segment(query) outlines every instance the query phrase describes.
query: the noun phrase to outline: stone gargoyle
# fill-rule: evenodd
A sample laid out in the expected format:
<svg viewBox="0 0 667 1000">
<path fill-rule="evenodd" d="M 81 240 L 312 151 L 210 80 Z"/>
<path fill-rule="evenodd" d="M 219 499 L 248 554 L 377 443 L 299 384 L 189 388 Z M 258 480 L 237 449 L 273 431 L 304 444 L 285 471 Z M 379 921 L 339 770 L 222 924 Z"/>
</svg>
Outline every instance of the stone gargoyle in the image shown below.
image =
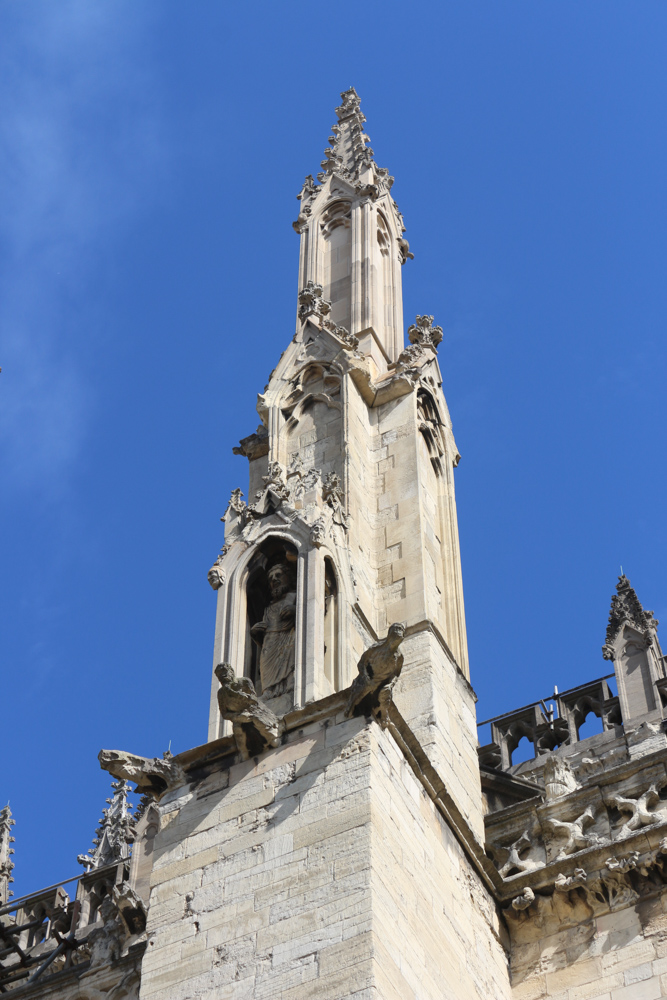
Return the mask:
<svg viewBox="0 0 667 1000">
<path fill-rule="evenodd" d="M 265 705 L 258 698 L 252 680 L 247 677 L 237 677 L 232 666 L 227 663 L 220 663 L 214 670 L 220 685 L 218 692 L 218 702 L 220 713 L 224 719 L 231 721 L 235 740 L 238 749 L 244 759 L 256 756 L 265 750 L 267 746 L 274 747 L 280 745 L 282 735 L 284 731 L 284 723 Z"/>
<path fill-rule="evenodd" d="M 391 625 L 385 638 L 371 645 L 362 655 L 358 663 L 358 674 L 351 686 L 345 712 L 346 716 L 374 714 L 378 718 L 382 725 L 386 725 L 386 710 L 391 698 L 391 693 L 403 666 L 403 655 L 397 650 L 405 635 L 405 625 L 399 622 Z"/>
<path fill-rule="evenodd" d="M 101 767 L 118 779 L 123 779 L 136 783 L 138 791 L 159 797 L 165 791 L 186 781 L 185 773 L 169 754 L 162 758 L 146 758 L 121 751 L 102 749 L 98 756 Z"/>
</svg>

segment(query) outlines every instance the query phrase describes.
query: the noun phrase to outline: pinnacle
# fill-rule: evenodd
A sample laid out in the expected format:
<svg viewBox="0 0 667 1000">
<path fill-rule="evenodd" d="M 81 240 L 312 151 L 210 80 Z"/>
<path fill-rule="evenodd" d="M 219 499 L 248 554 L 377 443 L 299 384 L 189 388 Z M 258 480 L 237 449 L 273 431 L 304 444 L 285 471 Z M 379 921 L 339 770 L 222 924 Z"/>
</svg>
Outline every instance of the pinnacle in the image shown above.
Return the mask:
<svg viewBox="0 0 667 1000">
<path fill-rule="evenodd" d="M 322 181 L 330 174 L 335 172 L 349 179 L 358 179 L 360 169 L 371 164 L 374 151 L 366 145 L 370 140 L 362 128 L 366 120 L 360 108 L 360 98 L 353 86 L 348 89 L 341 93 L 342 104 L 335 109 L 338 121 L 332 128 L 332 134 L 329 138 L 330 148 L 325 150 L 325 158 L 322 162 L 323 173 L 318 175 L 318 179 Z"/>
<path fill-rule="evenodd" d="M 612 596 L 611 605 L 603 653 L 604 659 L 613 659 L 614 654 L 613 645 L 618 635 L 626 622 L 631 623 L 638 631 L 644 635 L 646 642 L 650 644 L 652 634 L 659 623 L 654 617 L 652 611 L 644 609 L 635 591 L 626 575 L 622 573 L 618 578 L 616 586 L 616 594 Z"/>
</svg>

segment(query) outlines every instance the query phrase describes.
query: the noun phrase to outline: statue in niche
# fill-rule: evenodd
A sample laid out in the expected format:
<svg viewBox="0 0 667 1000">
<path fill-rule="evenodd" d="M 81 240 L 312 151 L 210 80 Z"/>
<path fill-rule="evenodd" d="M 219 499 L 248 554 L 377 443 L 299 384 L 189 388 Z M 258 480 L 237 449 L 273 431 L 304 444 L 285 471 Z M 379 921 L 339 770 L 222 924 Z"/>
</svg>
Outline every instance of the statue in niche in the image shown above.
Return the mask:
<svg viewBox="0 0 667 1000">
<path fill-rule="evenodd" d="M 292 689 L 294 684 L 296 596 L 296 589 L 288 562 L 278 562 L 269 568 L 267 576 L 271 599 L 263 611 L 262 619 L 253 625 L 250 630 L 253 639 L 259 648 L 259 671 L 263 698 L 277 697 Z"/>
</svg>

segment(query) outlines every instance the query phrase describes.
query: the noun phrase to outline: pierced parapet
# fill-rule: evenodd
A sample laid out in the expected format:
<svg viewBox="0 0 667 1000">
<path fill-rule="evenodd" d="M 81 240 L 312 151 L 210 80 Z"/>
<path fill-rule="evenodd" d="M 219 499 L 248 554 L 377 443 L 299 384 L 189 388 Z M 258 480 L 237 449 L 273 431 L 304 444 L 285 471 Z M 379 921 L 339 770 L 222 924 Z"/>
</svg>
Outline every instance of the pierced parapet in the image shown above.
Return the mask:
<svg viewBox="0 0 667 1000">
<path fill-rule="evenodd" d="M 131 813 L 133 805 L 127 800 L 131 790 L 125 780 L 112 781 L 113 797 L 105 799 L 110 808 L 104 810 L 93 840 L 93 845 L 86 854 L 82 854 L 77 857 L 78 863 L 83 864 L 88 872 L 129 858 L 135 835 L 135 822 Z"/>
<path fill-rule="evenodd" d="M 14 868 L 14 863 L 10 860 L 15 851 L 10 845 L 16 840 L 11 834 L 11 830 L 15 823 L 8 804 L 0 812 L 0 905 L 4 905 L 13 894 L 9 887 L 14 880 L 11 874 Z"/>
</svg>

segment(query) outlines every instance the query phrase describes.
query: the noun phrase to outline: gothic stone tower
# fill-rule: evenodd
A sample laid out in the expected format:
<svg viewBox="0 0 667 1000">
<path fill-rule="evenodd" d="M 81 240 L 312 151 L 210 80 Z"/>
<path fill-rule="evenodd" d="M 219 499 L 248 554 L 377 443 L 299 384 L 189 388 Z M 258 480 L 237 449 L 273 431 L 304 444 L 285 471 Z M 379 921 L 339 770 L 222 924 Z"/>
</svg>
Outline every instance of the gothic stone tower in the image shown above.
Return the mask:
<svg viewBox="0 0 667 1000">
<path fill-rule="evenodd" d="M 653 1000 L 667 995 L 667 661 L 658 642 L 657 623 L 624 575 L 617 583 L 602 653 L 614 671 L 540 701 L 489 719 L 491 743 L 477 747 L 473 691 L 469 684 L 453 479 L 457 458 L 436 352 L 443 333 L 430 316 L 418 316 L 403 347 L 400 269 L 410 255 L 388 174 L 372 160 L 357 94 L 346 91 L 318 182 L 306 178 L 295 228 L 301 239 L 296 330 L 257 404 L 262 424 L 235 449 L 250 462 L 247 500 L 235 489 L 225 515 L 225 545 L 208 578 L 218 597 L 208 742 L 176 756 L 154 759 L 103 749 L 99 762 L 117 778 L 91 851 L 78 857 L 86 874 L 10 902 L 12 821 L 8 807 L 0 812 L 0 990 L 28 1000 L 464 1000 Z M 129 780 L 143 796 L 133 818 L 127 798 Z M 530 760 L 512 761 L 523 739 L 533 746 Z M 586 735 L 590 715 L 597 717 L 599 733 Z"/>
<path fill-rule="evenodd" d="M 388 172 L 373 161 L 358 95 L 345 91 L 318 181 L 308 176 L 299 197 L 300 260 L 296 330 L 258 401 L 261 426 L 234 450 L 249 460 L 248 500 L 236 489 L 225 512 L 225 545 L 208 578 L 218 595 L 214 663 L 231 665 L 213 675 L 208 743 L 176 758 L 188 781 L 160 798 L 161 828 L 153 847 L 148 931 L 150 944 L 143 963 L 141 996 L 156 1000 L 192 997 L 501 997 L 509 995 L 507 970 L 483 847 L 483 822 L 473 694 L 470 689 L 453 476 L 458 457 L 436 352 L 443 333 L 430 316 L 418 316 L 404 348 L 400 269 L 411 256 Z M 405 663 L 391 698 L 370 690 L 383 662 L 398 662 L 386 644 L 373 654 L 369 685 L 352 705 L 350 690 L 362 653 L 384 637 L 391 625 Z M 262 702 L 242 711 L 253 699 L 251 680 Z"/>
</svg>

